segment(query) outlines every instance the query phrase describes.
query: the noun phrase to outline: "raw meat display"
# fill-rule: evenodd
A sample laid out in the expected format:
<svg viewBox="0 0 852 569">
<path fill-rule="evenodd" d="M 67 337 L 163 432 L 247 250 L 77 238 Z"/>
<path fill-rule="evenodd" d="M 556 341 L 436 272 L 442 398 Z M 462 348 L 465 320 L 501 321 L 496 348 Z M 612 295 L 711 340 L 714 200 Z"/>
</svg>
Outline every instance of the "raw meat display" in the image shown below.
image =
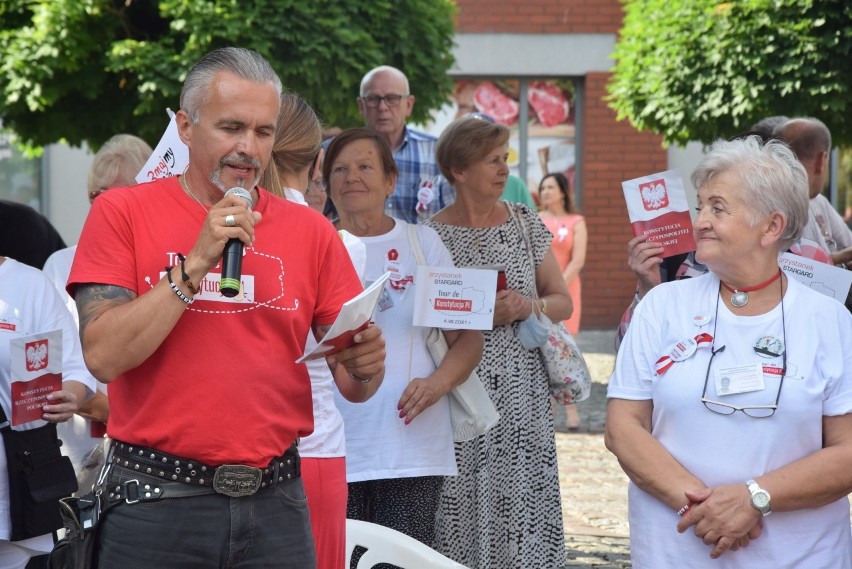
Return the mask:
<svg viewBox="0 0 852 569">
<path fill-rule="evenodd" d="M 514 100 L 505 94 L 496 86 L 493 83 L 484 81 L 478 85 L 474 93 L 474 104 L 479 112 L 485 113 L 491 117 L 497 122 L 510 126 L 517 122 L 519 111 L 519 104 Z"/>
<path fill-rule="evenodd" d="M 539 121 L 543 126 L 550 127 L 566 122 L 569 114 L 569 103 L 562 90 L 555 85 L 540 81 L 535 81 L 530 84 L 528 91 L 528 98 L 530 105 L 533 109 Z"/>
</svg>

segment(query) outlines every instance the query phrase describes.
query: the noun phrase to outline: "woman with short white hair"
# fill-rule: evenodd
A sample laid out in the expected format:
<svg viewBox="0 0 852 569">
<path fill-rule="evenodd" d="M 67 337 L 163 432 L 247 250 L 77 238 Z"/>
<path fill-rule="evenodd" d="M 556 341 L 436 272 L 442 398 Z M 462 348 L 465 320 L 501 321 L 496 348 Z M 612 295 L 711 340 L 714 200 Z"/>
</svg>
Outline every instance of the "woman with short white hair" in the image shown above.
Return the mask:
<svg viewBox="0 0 852 569">
<path fill-rule="evenodd" d="M 636 569 L 681 566 L 721 569 L 737 567 L 828 568 L 852 567 L 852 541 L 848 495 L 852 488 L 852 317 L 841 304 L 789 278 L 780 270 L 777 256 L 799 238 L 808 216 L 807 176 L 801 164 L 784 143 L 753 138 L 717 143 L 691 176 L 698 193 L 694 231 L 697 243 L 696 259 L 711 270 L 706 275 L 656 286 L 640 302 L 620 350 L 609 386 L 606 442 L 631 480 L 629 495 L 632 564 Z"/>
</svg>

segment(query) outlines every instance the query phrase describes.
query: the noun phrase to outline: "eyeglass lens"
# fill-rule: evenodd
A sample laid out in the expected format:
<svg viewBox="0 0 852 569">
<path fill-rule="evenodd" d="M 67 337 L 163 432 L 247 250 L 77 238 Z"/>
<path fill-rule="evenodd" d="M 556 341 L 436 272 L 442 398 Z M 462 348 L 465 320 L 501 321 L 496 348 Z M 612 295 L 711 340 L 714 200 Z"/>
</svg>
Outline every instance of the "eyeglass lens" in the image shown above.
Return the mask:
<svg viewBox="0 0 852 569">
<path fill-rule="evenodd" d="M 378 107 L 384 100 L 389 107 L 394 107 L 399 105 L 404 96 L 402 95 L 392 94 L 383 96 L 371 95 L 364 97 L 364 99 L 369 107 Z"/>
</svg>

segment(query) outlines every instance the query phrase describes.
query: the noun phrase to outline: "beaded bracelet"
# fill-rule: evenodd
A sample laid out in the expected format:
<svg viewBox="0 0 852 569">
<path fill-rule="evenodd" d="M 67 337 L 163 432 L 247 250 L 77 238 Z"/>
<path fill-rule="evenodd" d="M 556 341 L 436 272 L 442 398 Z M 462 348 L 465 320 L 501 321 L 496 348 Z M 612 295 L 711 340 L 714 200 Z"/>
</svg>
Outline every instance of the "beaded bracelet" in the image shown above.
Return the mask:
<svg viewBox="0 0 852 569">
<path fill-rule="evenodd" d="M 181 274 L 182 280 L 188 287 L 191 293 L 195 295 L 199 293 L 199 289 L 193 285 L 189 277 L 185 271 L 185 258 L 182 254 L 178 252 L 177 255 L 179 259 L 180 263 Z"/>
<path fill-rule="evenodd" d="M 177 286 L 174 282 L 171 275 L 171 270 L 175 267 L 166 267 L 165 269 L 168 281 L 172 289 L 181 301 L 188 305 L 192 303 L 195 300 L 186 296 Z"/>
</svg>

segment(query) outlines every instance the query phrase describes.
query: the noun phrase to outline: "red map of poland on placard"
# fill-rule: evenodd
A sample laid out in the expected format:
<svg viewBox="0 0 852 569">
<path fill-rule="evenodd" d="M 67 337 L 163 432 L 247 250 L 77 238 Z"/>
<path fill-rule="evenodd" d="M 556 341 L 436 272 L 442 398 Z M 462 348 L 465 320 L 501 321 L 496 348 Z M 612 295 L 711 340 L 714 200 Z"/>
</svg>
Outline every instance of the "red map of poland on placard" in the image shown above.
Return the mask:
<svg viewBox="0 0 852 569">
<path fill-rule="evenodd" d="M 693 251 L 696 246 L 693 235 L 693 225 L 689 213 L 685 211 L 681 212 L 671 211 L 658 217 L 645 221 L 636 221 L 631 224 L 634 235 L 648 235 L 650 241 L 654 241 L 664 247 L 663 257 L 668 257 L 679 254 Z"/>
</svg>

